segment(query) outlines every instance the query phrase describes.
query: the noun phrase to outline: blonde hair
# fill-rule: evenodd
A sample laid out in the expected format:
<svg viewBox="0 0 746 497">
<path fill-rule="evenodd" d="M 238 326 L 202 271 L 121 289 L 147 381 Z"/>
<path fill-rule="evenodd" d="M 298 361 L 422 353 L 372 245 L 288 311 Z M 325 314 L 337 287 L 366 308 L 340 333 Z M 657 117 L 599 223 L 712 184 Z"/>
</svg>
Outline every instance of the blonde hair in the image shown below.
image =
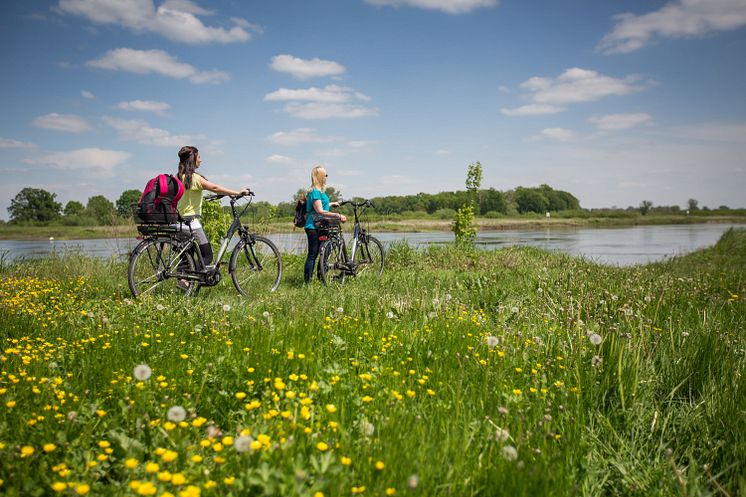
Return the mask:
<svg viewBox="0 0 746 497">
<path fill-rule="evenodd" d="M 317 165 L 312 168 L 311 175 L 311 189 L 318 189 L 323 192 L 326 187 L 326 171 L 324 167 L 319 165 Z"/>
</svg>

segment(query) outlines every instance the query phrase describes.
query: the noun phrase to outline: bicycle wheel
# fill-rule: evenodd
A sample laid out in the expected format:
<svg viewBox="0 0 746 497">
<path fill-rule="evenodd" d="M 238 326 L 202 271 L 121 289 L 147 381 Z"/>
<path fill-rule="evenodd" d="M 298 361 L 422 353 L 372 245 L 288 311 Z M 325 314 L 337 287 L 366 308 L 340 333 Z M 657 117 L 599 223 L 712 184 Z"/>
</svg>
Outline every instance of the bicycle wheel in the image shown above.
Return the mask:
<svg viewBox="0 0 746 497">
<path fill-rule="evenodd" d="M 346 264 L 343 244 L 337 240 L 330 240 L 323 243 L 320 249 L 318 267 L 318 276 L 322 283 L 327 286 L 334 284 L 343 285 L 345 280 L 346 272 Z"/>
<path fill-rule="evenodd" d="M 191 295 L 196 289 L 198 285 L 194 280 L 188 280 L 179 277 L 194 272 L 195 266 L 193 255 L 188 252 L 184 252 L 177 242 L 168 238 L 151 238 L 140 243 L 133 251 L 131 255 L 128 270 L 128 281 L 131 292 L 134 297 L 145 295 Z"/>
<path fill-rule="evenodd" d="M 237 244 L 232 253 L 229 264 L 229 269 L 234 285 L 240 294 L 246 295 L 259 292 L 272 292 L 276 290 L 281 280 L 283 268 L 279 251 L 270 240 L 260 236 L 254 236 L 252 244 L 250 240 L 242 240 Z"/>
<path fill-rule="evenodd" d="M 366 241 L 359 244 L 357 251 L 354 258 L 356 272 L 355 274 L 357 278 L 381 277 L 384 267 L 384 249 L 382 243 L 377 239 L 371 236 L 366 236 Z"/>
</svg>

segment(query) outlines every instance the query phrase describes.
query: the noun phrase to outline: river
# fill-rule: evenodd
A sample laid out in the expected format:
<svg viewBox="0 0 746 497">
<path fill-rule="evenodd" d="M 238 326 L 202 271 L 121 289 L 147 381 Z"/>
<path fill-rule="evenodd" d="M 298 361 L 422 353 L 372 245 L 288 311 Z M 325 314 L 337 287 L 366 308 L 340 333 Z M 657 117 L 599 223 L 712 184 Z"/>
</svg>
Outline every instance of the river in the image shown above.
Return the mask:
<svg viewBox="0 0 746 497">
<path fill-rule="evenodd" d="M 524 245 L 563 252 L 576 256 L 582 256 L 599 263 L 624 266 L 647 263 L 686 253 L 715 244 L 722 234 L 731 227 L 742 228 L 746 225 L 708 223 L 702 224 L 639 226 L 616 228 L 547 228 L 528 230 L 480 232 L 476 239 L 477 247 L 484 249 L 492 249 L 509 246 Z M 139 241 L 133 238 L 78 240 L 0 240 L 0 259 L 6 262 L 23 258 L 38 258 L 53 254 L 77 253 L 104 258 L 115 256 L 125 258 Z M 449 232 L 425 232 L 421 233 L 375 233 L 384 244 L 405 239 L 412 246 L 419 247 L 453 241 L 453 234 Z M 306 238 L 302 231 L 291 233 L 270 235 L 281 251 L 299 253 L 305 252 Z"/>
</svg>

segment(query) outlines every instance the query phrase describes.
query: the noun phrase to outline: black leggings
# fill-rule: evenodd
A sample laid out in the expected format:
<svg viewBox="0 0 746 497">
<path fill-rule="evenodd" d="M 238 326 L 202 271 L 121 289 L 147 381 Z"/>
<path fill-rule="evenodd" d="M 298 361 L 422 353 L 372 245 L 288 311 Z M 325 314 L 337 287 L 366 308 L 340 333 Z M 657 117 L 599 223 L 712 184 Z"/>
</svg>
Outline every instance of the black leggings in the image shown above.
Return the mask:
<svg viewBox="0 0 746 497">
<path fill-rule="evenodd" d="M 319 250 L 319 237 L 317 229 L 305 229 L 308 241 L 308 252 L 304 267 L 304 282 L 309 283 L 312 278 L 315 265 Z"/>
</svg>

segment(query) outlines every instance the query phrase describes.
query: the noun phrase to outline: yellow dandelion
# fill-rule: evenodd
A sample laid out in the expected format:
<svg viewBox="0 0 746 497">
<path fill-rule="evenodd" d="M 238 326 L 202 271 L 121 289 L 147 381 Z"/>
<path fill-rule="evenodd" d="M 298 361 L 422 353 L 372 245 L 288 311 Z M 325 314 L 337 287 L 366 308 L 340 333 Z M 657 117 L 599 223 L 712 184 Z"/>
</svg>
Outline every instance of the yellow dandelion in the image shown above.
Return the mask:
<svg viewBox="0 0 746 497">
<path fill-rule="evenodd" d="M 375 468 L 378 470 L 383 470 L 385 466 L 384 462 L 379 460 L 375 464 Z"/>
<path fill-rule="evenodd" d="M 64 491 L 67 487 L 67 484 L 63 482 L 56 482 L 51 485 L 51 487 L 54 491 L 59 493 Z"/>
<path fill-rule="evenodd" d="M 48 444 L 44 444 L 42 448 L 45 453 L 49 453 L 54 451 L 57 447 L 55 444 L 51 443 L 46 443 Z"/>
<path fill-rule="evenodd" d="M 75 490 L 76 494 L 81 495 L 86 495 L 90 490 L 90 486 L 86 484 L 76 485 Z"/>
<path fill-rule="evenodd" d="M 181 485 L 185 484 L 187 480 L 186 479 L 185 475 L 181 473 L 176 473 L 172 475 L 171 483 L 174 485 Z"/>
<path fill-rule="evenodd" d="M 22 446 L 21 449 L 20 453 L 22 458 L 29 457 L 34 454 L 35 450 L 33 447 L 29 446 Z"/>
<path fill-rule="evenodd" d="M 342 456 L 340 461 L 342 465 L 348 466 L 351 465 L 352 461 L 350 457 L 344 456 Z"/>
<path fill-rule="evenodd" d="M 329 449 L 329 445 L 324 442 L 319 442 L 316 444 L 316 448 L 320 451 L 325 451 Z"/>
<path fill-rule="evenodd" d="M 386 487 L 385 494 L 388 496 L 392 496 L 396 494 L 396 489 L 391 487 L 387 488 Z"/>
<path fill-rule="evenodd" d="M 334 413 L 337 411 L 337 407 L 335 405 L 331 404 L 327 404 L 325 408 L 325 410 L 329 413 Z"/>
</svg>

